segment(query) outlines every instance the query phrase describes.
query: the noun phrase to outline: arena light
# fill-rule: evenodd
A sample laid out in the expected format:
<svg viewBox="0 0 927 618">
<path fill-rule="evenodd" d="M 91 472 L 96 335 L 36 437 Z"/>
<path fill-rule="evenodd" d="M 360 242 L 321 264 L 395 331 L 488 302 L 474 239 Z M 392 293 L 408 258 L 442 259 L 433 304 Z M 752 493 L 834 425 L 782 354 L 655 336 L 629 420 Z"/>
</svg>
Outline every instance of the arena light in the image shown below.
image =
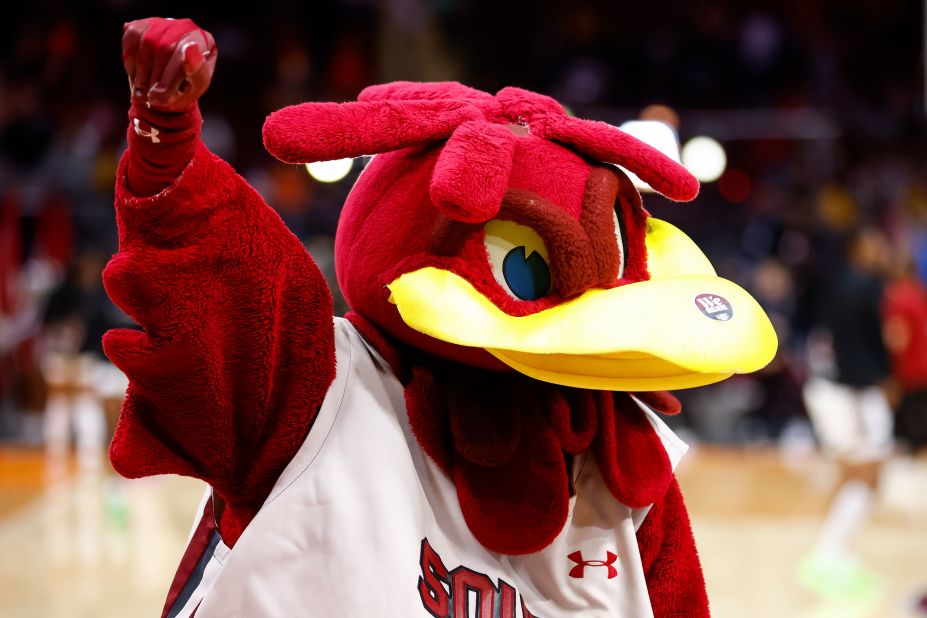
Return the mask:
<svg viewBox="0 0 927 618">
<path fill-rule="evenodd" d="M 709 136 L 699 136 L 691 139 L 682 147 L 681 156 L 681 163 L 701 182 L 712 182 L 716 180 L 724 173 L 727 162 L 726 153 L 719 142 Z"/>
<path fill-rule="evenodd" d="M 353 165 L 353 159 L 348 158 L 333 160 L 308 163 L 305 166 L 311 177 L 320 182 L 327 183 L 332 183 L 340 181 L 350 173 Z"/>
<path fill-rule="evenodd" d="M 620 127 L 623 131 L 643 142 L 655 148 L 675 161 L 680 162 L 679 142 L 675 130 L 665 122 L 656 120 L 633 120 L 623 123 Z M 651 187 L 630 171 L 622 168 L 632 181 L 637 189 L 643 191 L 652 191 Z"/>
</svg>

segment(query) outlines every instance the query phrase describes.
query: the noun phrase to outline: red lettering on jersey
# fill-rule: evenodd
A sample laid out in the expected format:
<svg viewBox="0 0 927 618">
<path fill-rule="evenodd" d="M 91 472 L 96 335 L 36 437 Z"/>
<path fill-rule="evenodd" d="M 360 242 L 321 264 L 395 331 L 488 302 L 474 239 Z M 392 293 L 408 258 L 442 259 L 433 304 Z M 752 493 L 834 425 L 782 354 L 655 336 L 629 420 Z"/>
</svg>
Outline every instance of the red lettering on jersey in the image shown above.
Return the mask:
<svg viewBox="0 0 927 618">
<path fill-rule="evenodd" d="M 452 584 L 452 594 L 454 610 L 454 618 L 469 618 L 469 606 L 470 598 L 469 591 L 475 591 L 477 595 L 477 618 L 494 618 L 495 594 L 497 590 L 487 575 L 473 571 L 464 567 L 459 567 L 451 572 Z"/>
<path fill-rule="evenodd" d="M 499 618 L 515 618 L 515 608 L 516 592 L 514 588 L 504 581 L 500 579 L 500 607 Z"/>
<path fill-rule="evenodd" d="M 476 592 L 476 600 L 475 615 L 479 618 L 516 618 L 516 589 L 501 578 L 496 586 L 488 575 L 460 566 L 449 572 L 438 554 L 432 548 L 427 538 L 423 538 L 421 544 L 420 561 L 422 576 L 418 578 L 418 589 L 423 606 L 434 618 L 468 618 L 470 614 L 470 591 Z M 521 618 L 537 618 L 526 608 L 524 598 L 521 598 Z"/>
<path fill-rule="evenodd" d="M 423 607 L 436 618 L 449 618 L 449 600 L 448 591 L 443 584 L 449 584 L 448 572 L 440 557 L 431 547 L 427 539 L 423 539 L 421 544 L 420 561 L 422 575 L 418 580 L 418 587 Z"/>
</svg>

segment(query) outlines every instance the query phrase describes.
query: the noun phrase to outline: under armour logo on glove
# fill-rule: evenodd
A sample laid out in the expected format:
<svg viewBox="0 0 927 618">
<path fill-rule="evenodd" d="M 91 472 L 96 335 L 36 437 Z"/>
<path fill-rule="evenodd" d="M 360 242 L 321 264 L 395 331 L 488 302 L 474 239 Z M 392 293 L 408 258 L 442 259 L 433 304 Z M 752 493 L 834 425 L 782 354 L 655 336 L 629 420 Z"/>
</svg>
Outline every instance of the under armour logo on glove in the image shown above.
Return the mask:
<svg viewBox="0 0 927 618">
<path fill-rule="evenodd" d="M 610 551 L 606 551 L 606 560 L 584 560 L 581 551 L 577 551 L 568 555 L 568 558 L 577 564 L 570 570 L 569 575 L 574 578 L 584 578 L 585 567 L 607 567 L 607 578 L 612 579 L 618 575 L 618 570 L 614 565 L 618 558 L 617 554 Z"/>
<path fill-rule="evenodd" d="M 135 131 L 138 135 L 143 137 L 147 137 L 151 139 L 152 143 L 160 143 L 160 139 L 158 138 L 159 132 L 157 128 L 151 126 L 149 131 L 142 130 L 140 126 L 139 119 L 135 118 L 133 122 Z"/>
</svg>

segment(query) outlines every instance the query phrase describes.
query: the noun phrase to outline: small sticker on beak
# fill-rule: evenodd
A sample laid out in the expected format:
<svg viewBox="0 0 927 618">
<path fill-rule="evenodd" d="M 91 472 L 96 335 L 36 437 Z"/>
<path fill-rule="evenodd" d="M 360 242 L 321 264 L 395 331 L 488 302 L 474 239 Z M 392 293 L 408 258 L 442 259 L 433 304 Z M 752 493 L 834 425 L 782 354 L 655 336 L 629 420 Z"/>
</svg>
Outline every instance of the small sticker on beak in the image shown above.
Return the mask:
<svg viewBox="0 0 927 618">
<path fill-rule="evenodd" d="M 695 297 L 695 304 L 705 316 L 718 321 L 729 321 L 733 315 L 733 310 L 729 302 L 723 297 L 713 294 L 701 294 Z"/>
</svg>

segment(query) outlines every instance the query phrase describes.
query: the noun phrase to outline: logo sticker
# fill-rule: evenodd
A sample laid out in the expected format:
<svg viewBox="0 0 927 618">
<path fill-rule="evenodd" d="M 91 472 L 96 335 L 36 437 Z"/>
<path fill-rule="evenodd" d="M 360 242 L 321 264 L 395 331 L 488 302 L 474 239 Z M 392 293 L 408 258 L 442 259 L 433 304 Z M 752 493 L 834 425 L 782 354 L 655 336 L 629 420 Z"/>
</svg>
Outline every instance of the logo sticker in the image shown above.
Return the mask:
<svg viewBox="0 0 927 618">
<path fill-rule="evenodd" d="M 723 297 L 713 294 L 700 294 L 695 299 L 695 304 L 705 316 L 718 321 L 729 321 L 733 315 L 733 310 L 730 303 Z"/>
</svg>

